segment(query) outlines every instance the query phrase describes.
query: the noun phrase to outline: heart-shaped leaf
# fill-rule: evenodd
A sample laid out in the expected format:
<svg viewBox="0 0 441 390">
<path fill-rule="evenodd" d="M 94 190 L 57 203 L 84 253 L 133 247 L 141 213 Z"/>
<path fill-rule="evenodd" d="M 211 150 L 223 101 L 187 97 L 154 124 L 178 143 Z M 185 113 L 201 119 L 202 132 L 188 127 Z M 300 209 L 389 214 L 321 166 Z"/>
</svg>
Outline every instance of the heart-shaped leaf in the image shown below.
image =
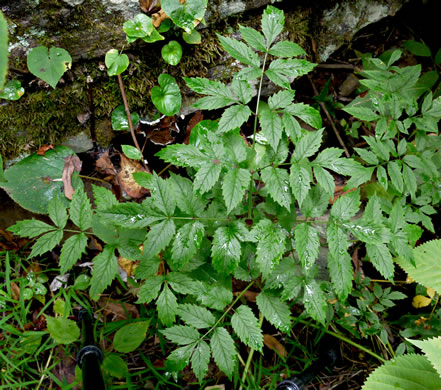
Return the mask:
<svg viewBox="0 0 441 390">
<path fill-rule="evenodd" d="M 182 48 L 180 44 L 176 41 L 172 40 L 166 45 L 162 48 L 161 53 L 162 57 L 166 63 L 170 64 L 171 65 L 177 65 L 179 62 L 182 56 Z"/>
<path fill-rule="evenodd" d="M 118 75 L 124 72 L 127 68 L 129 64 L 129 57 L 125 54 L 120 55 L 116 49 L 111 49 L 106 53 L 105 58 L 105 63 L 108 69 L 107 72 L 109 76 L 113 76 Z"/>
<path fill-rule="evenodd" d="M 140 13 L 135 16 L 133 20 L 126 21 L 123 26 L 123 29 L 127 36 L 127 38 L 142 38 L 145 36 L 151 35 L 155 29 L 153 25 L 152 19 L 146 15 Z"/>
<path fill-rule="evenodd" d="M 117 131 L 124 130 L 129 130 L 128 118 L 126 113 L 125 110 L 124 105 L 119 105 L 112 113 L 112 126 L 113 130 Z M 135 112 L 134 111 L 131 115 L 132 123 L 135 129 L 139 121 L 139 114 Z"/>
<path fill-rule="evenodd" d="M 167 74 L 161 74 L 158 79 L 160 86 L 156 86 L 152 88 L 151 93 L 152 101 L 156 108 L 163 114 L 167 116 L 171 116 L 176 114 L 179 112 L 181 105 L 181 96 L 179 87 L 173 77 Z"/>
<path fill-rule="evenodd" d="M 186 43 L 191 44 L 200 44 L 201 42 L 201 35 L 198 31 L 194 30 L 192 32 L 188 33 L 184 31 L 182 35 L 183 38 Z"/>
<path fill-rule="evenodd" d="M 55 88 L 58 82 L 66 70 L 70 69 L 72 63 L 72 59 L 68 52 L 65 49 L 53 47 L 49 50 L 44 46 L 40 46 L 32 49 L 27 56 L 27 65 L 30 72 Z"/>
<path fill-rule="evenodd" d="M 8 100 L 18 100 L 24 93 L 25 92 L 23 87 L 21 86 L 21 82 L 17 80 L 10 80 L 5 86 L 3 90 L 0 94 L 0 98 Z"/>
<path fill-rule="evenodd" d="M 136 147 L 129 145 L 121 145 L 123 153 L 129 158 L 135 160 L 139 160 L 142 158 L 142 154 L 141 153 Z"/>
</svg>

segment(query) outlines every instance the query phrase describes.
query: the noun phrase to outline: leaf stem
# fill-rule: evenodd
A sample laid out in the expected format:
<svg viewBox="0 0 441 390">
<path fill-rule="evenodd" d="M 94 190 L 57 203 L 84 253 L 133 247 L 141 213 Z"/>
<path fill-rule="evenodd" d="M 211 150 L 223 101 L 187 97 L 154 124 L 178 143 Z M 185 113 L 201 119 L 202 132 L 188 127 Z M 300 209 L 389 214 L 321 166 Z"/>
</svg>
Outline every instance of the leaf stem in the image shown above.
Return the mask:
<svg viewBox="0 0 441 390">
<path fill-rule="evenodd" d="M 110 184 L 110 183 L 102 179 L 89 176 L 82 175 L 78 175 L 78 177 L 83 178 L 81 179 L 96 181 L 101 182 L 106 184 Z"/>
</svg>

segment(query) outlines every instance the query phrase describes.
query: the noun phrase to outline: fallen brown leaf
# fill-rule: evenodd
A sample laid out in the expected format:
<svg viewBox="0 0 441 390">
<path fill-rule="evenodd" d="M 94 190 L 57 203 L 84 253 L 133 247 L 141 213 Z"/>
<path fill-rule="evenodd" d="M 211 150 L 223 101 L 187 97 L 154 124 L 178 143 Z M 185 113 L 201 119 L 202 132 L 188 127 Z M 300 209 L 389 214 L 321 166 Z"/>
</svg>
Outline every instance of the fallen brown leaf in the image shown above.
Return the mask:
<svg viewBox="0 0 441 390">
<path fill-rule="evenodd" d="M 139 318 L 139 313 L 135 305 L 129 303 L 121 302 L 111 301 L 107 298 L 102 298 L 99 300 L 99 304 L 103 309 L 105 315 L 113 315 L 113 321 L 117 321 L 132 318 Z"/>
<path fill-rule="evenodd" d="M 247 301 L 252 302 L 256 302 L 257 295 L 260 293 L 252 291 L 250 291 L 248 290 L 243 293 L 240 291 L 238 291 L 234 293 L 235 296 L 242 295 L 244 296 Z"/>
<path fill-rule="evenodd" d="M 76 155 L 72 155 L 65 158 L 65 164 L 63 170 L 62 176 L 62 180 L 64 185 L 64 192 L 67 199 L 72 200 L 73 192 L 74 194 L 74 189 L 71 182 L 72 174 L 76 171 L 81 172 L 82 162 Z"/>
<path fill-rule="evenodd" d="M 13 299 L 18 301 L 20 298 L 20 289 L 17 283 L 13 282 L 11 282 L 11 291 L 12 297 Z"/>
<path fill-rule="evenodd" d="M 43 156 L 44 156 L 47 151 L 51 149 L 55 149 L 55 147 L 53 145 L 49 144 L 44 144 L 38 149 L 37 154 Z"/>
<path fill-rule="evenodd" d="M 119 266 L 127 273 L 127 276 L 133 276 L 135 272 L 138 265 L 138 262 L 135 262 L 131 260 L 125 258 L 121 256 L 119 256 L 118 261 Z M 141 256 L 141 251 L 140 254 Z"/>
<path fill-rule="evenodd" d="M 198 110 L 200 111 L 196 111 L 188 123 L 186 129 L 186 136 L 184 140 L 184 144 L 188 145 L 189 144 L 189 140 L 191 133 L 192 130 L 196 124 L 203 120 L 203 116 L 202 111 Z"/>
<path fill-rule="evenodd" d="M 115 176 L 116 174 L 116 170 L 111 160 L 109 155 L 109 151 L 108 150 L 102 154 L 98 159 L 95 164 L 96 165 L 96 169 L 100 174 Z"/>
<path fill-rule="evenodd" d="M 266 334 L 264 334 L 264 339 L 263 341 L 265 346 L 272 350 L 277 351 L 281 356 L 286 358 L 287 356 L 287 352 L 283 345 L 273 336 Z"/>
<path fill-rule="evenodd" d="M 142 197 L 149 193 L 149 190 L 141 186 L 134 180 L 133 175 L 134 172 L 139 172 L 143 171 L 149 173 L 151 173 L 143 167 L 138 161 L 132 160 L 128 158 L 121 154 L 121 168 L 117 175 L 118 182 L 122 189 L 132 198 L 137 199 Z"/>
</svg>

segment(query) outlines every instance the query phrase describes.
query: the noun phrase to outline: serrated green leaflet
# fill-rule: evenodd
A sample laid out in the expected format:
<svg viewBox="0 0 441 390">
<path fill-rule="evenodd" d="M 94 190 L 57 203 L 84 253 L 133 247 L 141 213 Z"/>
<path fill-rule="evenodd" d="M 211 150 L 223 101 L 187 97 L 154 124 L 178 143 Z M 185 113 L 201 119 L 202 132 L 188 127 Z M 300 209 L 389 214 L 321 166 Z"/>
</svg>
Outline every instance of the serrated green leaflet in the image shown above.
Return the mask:
<svg viewBox="0 0 441 390">
<path fill-rule="evenodd" d="M 148 226 L 153 223 L 165 219 L 165 216 L 156 209 L 152 208 L 152 202 L 146 201 L 142 204 L 132 203 L 123 203 L 119 204 L 117 203 L 96 214 L 105 222 L 114 225 L 126 228 L 140 228 Z M 110 202 L 106 204 L 110 206 Z"/>
<path fill-rule="evenodd" d="M 25 220 L 19 221 L 14 225 L 9 227 L 7 230 L 19 236 L 24 237 L 34 238 L 44 233 L 52 231 L 56 229 L 55 227 L 38 220 L 33 219 L 31 220 Z"/>
<path fill-rule="evenodd" d="M 178 305 L 176 296 L 173 293 L 169 288 L 167 284 L 165 284 L 163 290 L 156 301 L 158 313 L 158 316 L 161 321 L 163 325 L 168 326 L 172 325 L 175 321 L 175 317 L 177 312 Z"/>
<path fill-rule="evenodd" d="M 290 192 L 289 183 L 289 176 L 287 171 L 283 169 L 271 167 L 267 167 L 261 171 L 262 178 L 263 182 L 267 185 L 270 196 L 278 203 L 283 207 L 289 210 L 292 202 L 292 197 Z"/>
<path fill-rule="evenodd" d="M 317 182 L 324 191 L 330 196 L 334 195 L 335 186 L 335 182 L 333 176 L 327 171 L 321 167 L 319 166 L 314 166 L 313 169 L 314 175 L 317 181 Z"/>
<path fill-rule="evenodd" d="M 303 301 L 306 310 L 311 317 L 324 325 L 326 320 L 326 307 L 327 307 L 325 295 L 319 285 L 314 279 L 304 283 L 304 290 Z"/>
<path fill-rule="evenodd" d="M 181 195 L 176 197 L 176 202 L 179 209 L 190 216 L 199 216 L 203 211 L 206 205 L 206 201 L 202 198 L 196 195 L 193 191 L 193 186 L 191 180 L 174 174 L 170 172 L 170 181 L 172 185 L 172 191 L 174 190 L 175 193 Z"/>
<path fill-rule="evenodd" d="M 86 194 L 80 186 L 75 192 L 72 198 L 72 201 L 69 210 L 70 218 L 74 224 L 84 231 L 91 227 L 92 218 L 92 214 L 91 205 L 89 200 Z"/>
<path fill-rule="evenodd" d="M 88 238 L 84 233 L 80 233 L 70 237 L 65 241 L 61 250 L 60 260 L 59 261 L 61 274 L 64 274 L 71 269 L 76 262 L 80 259 L 83 253 L 86 253 L 86 250 Z"/>
<path fill-rule="evenodd" d="M 113 343 L 114 348 L 119 352 L 126 353 L 131 352 L 137 349 L 142 343 L 144 341 L 149 324 L 150 321 L 142 321 L 128 324 L 119 329 L 115 334 L 114 338 Z"/>
<path fill-rule="evenodd" d="M 243 63 L 247 65 L 258 67 L 260 66 L 260 60 L 257 54 L 250 48 L 244 43 L 231 38 L 220 36 L 222 35 L 217 34 L 219 40 L 223 48 L 233 57 Z"/>
<path fill-rule="evenodd" d="M 295 92 L 291 90 L 282 90 L 269 97 L 268 102 L 269 108 L 272 109 L 284 108 L 288 106 L 292 103 L 292 101 L 294 98 Z"/>
<path fill-rule="evenodd" d="M 173 216 L 176 205 L 176 202 L 172 186 L 170 180 L 165 180 L 159 177 L 156 173 L 150 174 L 143 172 L 137 172 L 134 176 L 135 180 L 140 184 L 150 189 L 151 193 L 152 204 L 155 208 L 166 216 Z"/>
<path fill-rule="evenodd" d="M 305 162 L 301 164 L 293 164 L 290 169 L 289 182 L 295 198 L 301 207 L 303 202 L 307 195 L 311 187 L 311 182 L 312 178 L 309 166 L 309 162 Z"/>
<path fill-rule="evenodd" d="M 223 136 L 223 142 L 225 149 L 230 151 L 231 155 L 229 157 L 236 163 L 240 163 L 246 160 L 247 156 L 248 148 L 246 145 L 244 140 L 240 134 L 238 130 L 232 131 Z"/>
<path fill-rule="evenodd" d="M 202 240 L 204 236 L 204 225 L 198 221 L 194 221 L 184 225 L 177 231 L 175 239 L 173 243 L 172 250 L 172 255 L 176 265 L 182 265 L 188 262 L 196 253 L 200 247 Z"/>
<path fill-rule="evenodd" d="M 96 297 L 100 294 L 110 285 L 118 271 L 118 262 L 116 257 L 114 253 L 114 246 L 110 245 L 106 245 L 101 253 L 93 259 L 94 264 L 92 274 L 90 293 L 91 297 Z"/>
<path fill-rule="evenodd" d="M 410 342 L 422 350 L 427 358 L 436 370 L 441 378 L 441 365 L 439 357 L 441 353 L 441 337 L 432 337 L 434 338 L 423 340 L 414 340 L 406 339 Z"/>
<path fill-rule="evenodd" d="M 168 357 L 166 363 L 166 367 L 169 371 L 176 372 L 182 371 L 188 364 L 194 348 L 195 344 L 196 343 L 192 343 L 183 347 L 178 348 L 173 351 Z"/>
<path fill-rule="evenodd" d="M 231 319 L 232 326 L 235 332 L 238 336 L 241 341 L 249 347 L 261 352 L 263 347 L 263 335 L 261 330 L 257 319 L 250 308 L 246 305 L 242 305 L 236 309 Z"/>
<path fill-rule="evenodd" d="M 236 362 L 236 353 L 233 340 L 225 328 L 221 327 L 217 327 L 213 332 L 211 337 L 210 346 L 212 351 L 212 355 L 216 363 L 221 370 L 231 379 L 234 369 Z"/>
<path fill-rule="evenodd" d="M 257 297 L 256 302 L 258 307 L 260 311 L 268 321 L 278 329 L 286 333 L 290 331 L 291 325 L 290 311 L 288 305 L 284 302 L 281 301 L 279 297 L 271 294 L 263 290 Z"/>
<path fill-rule="evenodd" d="M 211 252 L 214 267 L 218 272 L 227 273 L 232 273 L 240 261 L 241 251 L 241 245 L 237 235 L 238 232 L 234 225 L 230 225 L 226 227 L 220 227 L 214 232 L 213 241 Z"/>
<path fill-rule="evenodd" d="M 197 378 L 201 382 L 208 370 L 208 365 L 210 361 L 210 349 L 208 345 L 205 341 L 201 340 L 195 346 L 191 359 L 192 368 Z"/>
<path fill-rule="evenodd" d="M 305 55 L 306 53 L 299 45 L 293 42 L 289 41 L 278 41 L 269 51 L 270 54 L 276 56 L 276 57 L 287 58 L 298 56 Z"/>
<path fill-rule="evenodd" d="M 222 188 L 222 192 L 226 207 L 227 207 L 227 213 L 230 213 L 242 200 L 244 196 L 245 192 L 248 187 L 251 178 L 251 174 L 248 170 L 241 168 L 235 168 L 230 170 L 229 170 L 223 179 Z"/>
<path fill-rule="evenodd" d="M 225 98 L 228 103 L 235 103 L 236 101 L 230 89 L 222 83 L 218 81 L 197 77 L 190 78 L 184 77 L 184 80 L 189 88 L 198 93 L 213 96 L 219 96 Z"/>
<path fill-rule="evenodd" d="M 380 273 L 385 279 L 389 279 L 393 278 L 394 270 L 394 265 L 393 260 L 391 254 L 389 250 L 385 244 L 366 244 L 366 250 L 371 262 Z"/>
<path fill-rule="evenodd" d="M 387 166 L 388 168 L 388 173 L 392 183 L 397 190 L 401 193 L 403 192 L 403 179 L 401 169 L 401 164 L 400 164 L 396 161 L 389 161 Z"/>
<path fill-rule="evenodd" d="M 151 258 L 155 256 L 169 244 L 175 234 L 176 227 L 174 221 L 169 219 L 163 221 L 152 226 L 150 230 L 147 234 L 144 244 L 143 254 L 148 258 Z"/>
<path fill-rule="evenodd" d="M 185 323 L 198 329 L 204 329 L 209 328 L 213 326 L 215 322 L 215 318 L 211 312 L 204 308 L 200 306 L 192 304 L 181 304 L 178 308 L 177 313 L 182 319 Z"/>
<path fill-rule="evenodd" d="M 299 142 L 296 143 L 296 147 L 293 154 L 293 161 L 299 162 L 303 159 L 311 156 L 315 154 L 318 150 L 320 146 L 322 138 L 323 129 L 313 132 L 307 132 L 303 134 Z M 324 166 L 324 163 L 319 164 Z"/>
<path fill-rule="evenodd" d="M 265 40 L 264 36 L 259 32 L 252 28 L 244 26 L 239 26 L 239 30 L 243 38 L 246 42 L 249 45 L 253 48 L 257 50 L 262 52 L 266 51 Z"/>
<path fill-rule="evenodd" d="M 373 111 L 373 110 L 367 107 L 351 106 L 347 107 L 346 106 L 343 110 L 359 119 L 366 121 L 374 121 L 378 119 L 379 115 Z"/>
<path fill-rule="evenodd" d="M 138 298 L 137 303 L 142 303 L 149 304 L 152 300 L 156 299 L 158 295 L 164 279 L 163 275 L 158 275 L 146 280 L 141 287 L 138 292 Z"/>
<path fill-rule="evenodd" d="M 241 103 L 246 104 L 250 102 L 251 100 L 253 95 L 251 87 L 248 81 L 242 80 L 240 80 L 236 78 L 234 78 L 232 82 L 232 87 L 233 91 L 238 98 Z"/>
<path fill-rule="evenodd" d="M 171 272 L 166 275 L 166 279 L 172 289 L 177 292 L 183 294 L 190 294 L 197 295 L 200 291 L 198 282 L 186 274 L 179 272 Z"/>
<path fill-rule="evenodd" d="M 60 195 L 56 194 L 53 199 L 49 202 L 48 209 L 49 216 L 56 226 L 61 229 L 65 227 L 68 217 L 65 205 L 60 199 Z"/>
<path fill-rule="evenodd" d="M 118 202 L 114 194 L 109 190 L 103 187 L 94 185 L 92 184 L 93 191 L 94 197 L 94 201 L 96 205 L 98 210 L 104 210 L 113 206 L 117 204 Z"/>
<path fill-rule="evenodd" d="M 185 345 L 190 344 L 199 340 L 201 336 L 197 330 L 191 326 L 176 325 L 160 331 L 169 340 L 177 344 L 181 345 Z"/>
<path fill-rule="evenodd" d="M 28 258 L 31 258 L 45 253 L 52 250 L 57 245 L 60 243 L 63 236 L 63 230 L 55 230 L 57 231 L 52 231 L 45 234 L 38 238 L 34 244 L 31 252 Z"/>
<path fill-rule="evenodd" d="M 201 194 L 208 192 L 216 183 L 218 181 L 222 168 L 218 160 L 213 160 L 208 164 L 204 165 L 199 168 L 195 177 L 194 184 L 194 189 Z"/>
<path fill-rule="evenodd" d="M 270 47 L 279 34 L 282 32 L 285 21 L 283 11 L 280 10 L 274 7 L 269 5 L 264 11 L 261 22 L 262 28 L 263 33 L 266 39 L 267 47 Z"/>
<path fill-rule="evenodd" d="M 276 150 L 282 135 L 282 121 L 278 113 L 273 111 L 269 109 L 263 109 L 259 115 L 259 122 L 262 129 L 262 133 L 268 141 L 271 146 Z"/>
<path fill-rule="evenodd" d="M 246 122 L 251 114 L 251 111 L 249 107 L 245 105 L 234 105 L 234 106 L 227 108 L 222 115 L 219 124 L 218 132 L 221 133 L 227 132 L 241 126 L 242 124 Z"/>
<path fill-rule="evenodd" d="M 295 226 L 295 234 L 296 250 L 299 256 L 301 266 L 305 274 L 308 274 L 313 266 L 318 256 L 320 245 L 319 237 L 318 232 L 315 228 L 310 225 L 306 223 L 301 223 Z"/>
<path fill-rule="evenodd" d="M 338 198 L 333 205 L 331 209 L 331 215 L 335 218 L 345 220 L 347 220 L 355 216 L 359 209 L 361 205 L 360 200 L 360 192 L 361 191 L 357 190 L 346 194 Z"/>
</svg>

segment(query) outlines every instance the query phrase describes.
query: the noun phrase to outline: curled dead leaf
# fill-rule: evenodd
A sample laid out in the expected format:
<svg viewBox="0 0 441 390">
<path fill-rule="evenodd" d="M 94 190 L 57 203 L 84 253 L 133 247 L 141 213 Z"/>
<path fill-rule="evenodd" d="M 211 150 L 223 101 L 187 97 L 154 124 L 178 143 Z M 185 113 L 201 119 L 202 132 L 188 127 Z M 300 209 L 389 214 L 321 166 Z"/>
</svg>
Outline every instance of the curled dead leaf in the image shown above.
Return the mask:
<svg viewBox="0 0 441 390">
<path fill-rule="evenodd" d="M 123 302 L 112 301 L 107 298 L 100 298 L 99 304 L 103 309 L 104 315 L 113 315 L 113 321 L 117 321 L 132 318 L 138 318 L 139 314 L 138 310 L 135 305 L 129 303 Z"/>
<path fill-rule="evenodd" d="M 412 305 L 412 306 L 416 308 L 420 308 L 424 307 L 429 306 L 432 300 L 431 298 L 421 295 L 417 295 L 413 298 Z"/>
<path fill-rule="evenodd" d="M 75 155 L 71 155 L 65 158 L 65 162 L 62 174 L 62 179 L 64 186 L 64 192 L 67 199 L 72 200 L 73 192 L 74 194 L 74 189 L 72 185 L 71 180 L 74 171 L 81 172 L 82 163 L 80 159 Z"/>
<path fill-rule="evenodd" d="M 115 176 L 116 174 L 116 170 L 110 158 L 108 149 L 107 149 L 98 159 L 95 164 L 96 165 L 96 169 L 100 174 Z"/>
<path fill-rule="evenodd" d="M 273 336 L 272 335 L 264 334 L 264 339 L 263 341 L 265 346 L 272 350 L 277 352 L 280 355 L 285 358 L 287 357 L 287 352 L 283 345 Z"/>
<path fill-rule="evenodd" d="M 119 256 L 118 261 L 119 266 L 125 271 L 128 277 L 130 277 L 134 275 L 139 262 L 136 262 L 125 258 L 121 256 Z"/>
<path fill-rule="evenodd" d="M 128 158 L 121 154 L 121 168 L 117 175 L 118 182 L 122 190 L 126 192 L 126 194 L 135 199 L 141 198 L 142 197 L 149 193 L 149 190 L 141 186 L 134 180 L 133 175 L 134 172 L 139 172 L 143 171 L 149 173 L 151 173 L 141 165 L 138 161 L 132 160 Z"/>
<path fill-rule="evenodd" d="M 44 144 L 38 149 L 37 154 L 42 156 L 45 155 L 46 152 L 51 149 L 55 150 L 55 147 L 53 145 L 49 144 Z"/>
</svg>

